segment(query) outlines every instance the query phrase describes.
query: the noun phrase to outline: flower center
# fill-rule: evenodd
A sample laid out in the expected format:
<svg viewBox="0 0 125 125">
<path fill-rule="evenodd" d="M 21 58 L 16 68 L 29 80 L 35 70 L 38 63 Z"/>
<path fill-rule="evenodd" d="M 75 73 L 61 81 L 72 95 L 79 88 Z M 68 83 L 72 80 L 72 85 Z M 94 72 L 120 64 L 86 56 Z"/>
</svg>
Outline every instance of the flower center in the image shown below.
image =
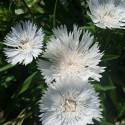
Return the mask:
<svg viewBox="0 0 125 125">
<path fill-rule="evenodd" d="M 30 42 L 29 43 L 27 39 L 26 41 L 21 41 L 19 46 L 19 50 L 20 49 L 26 52 L 30 52 L 32 48 L 32 46 Z"/>
<path fill-rule="evenodd" d="M 76 102 L 74 100 L 70 99 L 66 99 L 65 102 L 65 107 L 64 105 L 65 109 L 65 112 L 75 112 L 76 110 Z"/>
<path fill-rule="evenodd" d="M 104 19 L 106 22 L 111 21 L 112 21 L 113 17 L 112 13 L 110 12 L 106 12 L 104 15 Z"/>
</svg>

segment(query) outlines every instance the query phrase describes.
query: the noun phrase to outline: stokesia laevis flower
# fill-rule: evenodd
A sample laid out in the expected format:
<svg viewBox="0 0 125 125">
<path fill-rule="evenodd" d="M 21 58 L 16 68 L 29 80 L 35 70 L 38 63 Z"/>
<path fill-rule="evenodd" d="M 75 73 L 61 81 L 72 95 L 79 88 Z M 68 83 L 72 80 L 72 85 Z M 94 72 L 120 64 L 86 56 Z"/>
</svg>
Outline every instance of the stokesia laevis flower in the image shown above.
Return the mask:
<svg viewBox="0 0 125 125">
<path fill-rule="evenodd" d="M 4 49 L 5 54 L 7 57 L 7 62 L 13 64 L 22 63 L 26 65 L 32 62 L 33 58 L 39 57 L 38 56 L 42 51 L 42 44 L 44 35 L 42 29 L 38 29 L 36 25 L 29 21 L 25 21 L 18 24 L 14 27 L 10 28 L 13 30 L 5 37 L 5 42 L 4 44 L 8 46 L 8 47 Z"/>
<path fill-rule="evenodd" d="M 99 27 L 104 29 L 109 28 L 109 29 L 116 28 L 121 28 L 119 29 L 125 28 L 125 2 L 124 2 L 121 0 L 116 0 L 118 1 L 114 0 L 89 0 L 89 3 L 88 1 L 90 11 L 89 15 L 94 23 L 95 23 L 95 25 Z"/>
<path fill-rule="evenodd" d="M 49 87 L 45 92 L 43 96 L 39 102 L 40 114 L 39 116 L 41 121 L 43 125 L 82 125 L 93 124 L 93 119 L 97 120 L 98 122 L 102 117 L 102 112 L 101 114 L 102 108 L 100 108 L 100 101 L 98 95 L 98 93 L 96 93 L 92 85 L 91 84 L 84 81 L 84 84 L 81 80 L 73 79 L 69 79 L 68 78 L 58 81 L 60 83 L 56 83 L 55 86 L 56 87 Z"/>
<path fill-rule="evenodd" d="M 99 46 L 98 48 L 98 43 L 93 43 L 93 38 L 94 38 L 88 31 L 84 32 L 81 30 L 76 26 L 74 26 L 73 31 L 68 33 L 67 28 L 62 26 L 60 28 L 54 29 L 54 35 L 50 40 L 50 41 L 47 46 L 47 48 L 44 54 L 42 56 L 48 60 L 42 59 L 41 58 L 38 62 L 38 69 L 39 69 L 46 80 L 47 83 L 57 79 L 61 77 L 74 76 L 72 77 L 76 76 L 81 78 L 84 80 L 88 80 L 90 77 L 98 81 L 101 77 L 101 73 L 104 71 L 104 67 L 97 66 L 101 60 L 102 55 L 103 57 L 103 53 L 100 53 Z"/>
</svg>

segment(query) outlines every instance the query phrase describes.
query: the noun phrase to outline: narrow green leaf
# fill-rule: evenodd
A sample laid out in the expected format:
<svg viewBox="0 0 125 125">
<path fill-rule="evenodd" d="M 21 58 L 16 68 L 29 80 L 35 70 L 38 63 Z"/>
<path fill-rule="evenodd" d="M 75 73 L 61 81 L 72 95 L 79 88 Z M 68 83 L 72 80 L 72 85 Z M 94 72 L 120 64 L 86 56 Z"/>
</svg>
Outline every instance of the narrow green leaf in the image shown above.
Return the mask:
<svg viewBox="0 0 125 125">
<path fill-rule="evenodd" d="M 104 86 L 97 84 L 94 85 L 96 90 L 99 91 L 104 91 L 105 92 L 106 91 L 113 90 L 117 87 L 113 86 Z"/>
<path fill-rule="evenodd" d="M 31 83 L 33 78 L 36 74 L 38 72 L 35 72 L 27 78 L 22 85 L 22 86 L 18 94 L 19 95 L 25 92 L 29 87 Z"/>
<path fill-rule="evenodd" d="M 94 32 L 95 32 L 95 26 L 91 25 L 90 26 L 86 26 L 80 27 L 80 29 L 87 30 Z"/>
<path fill-rule="evenodd" d="M 110 61 L 116 59 L 120 57 L 119 55 L 106 55 L 103 57 L 103 61 Z"/>
<path fill-rule="evenodd" d="M 15 66 L 15 65 L 8 64 L 4 66 L 5 67 L 0 68 L 0 72 L 6 71 L 7 70 Z"/>
</svg>

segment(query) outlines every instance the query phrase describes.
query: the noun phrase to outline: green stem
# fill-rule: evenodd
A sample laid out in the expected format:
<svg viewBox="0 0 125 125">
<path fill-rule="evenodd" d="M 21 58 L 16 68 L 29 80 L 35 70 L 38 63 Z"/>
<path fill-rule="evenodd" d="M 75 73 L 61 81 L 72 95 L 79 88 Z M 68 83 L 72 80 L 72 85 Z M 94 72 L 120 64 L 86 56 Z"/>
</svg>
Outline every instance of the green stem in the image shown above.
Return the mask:
<svg viewBox="0 0 125 125">
<path fill-rule="evenodd" d="M 55 0 L 55 2 L 53 14 L 53 27 L 55 27 L 56 23 L 56 16 L 57 4 L 58 0 Z"/>
</svg>

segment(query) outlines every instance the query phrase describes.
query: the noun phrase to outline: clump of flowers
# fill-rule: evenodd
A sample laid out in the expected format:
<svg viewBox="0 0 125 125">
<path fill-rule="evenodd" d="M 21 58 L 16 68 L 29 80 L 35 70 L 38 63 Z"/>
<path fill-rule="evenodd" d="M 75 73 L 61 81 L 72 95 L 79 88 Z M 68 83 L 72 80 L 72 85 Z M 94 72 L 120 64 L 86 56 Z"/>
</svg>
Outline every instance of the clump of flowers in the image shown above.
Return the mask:
<svg viewBox="0 0 125 125">
<path fill-rule="evenodd" d="M 45 50 L 41 57 L 43 57 L 37 61 L 38 68 L 43 76 L 48 86 L 40 100 L 39 103 L 40 114 L 39 117 L 43 125 L 81 125 L 94 124 L 94 120 L 100 121 L 102 117 L 102 110 L 99 95 L 95 90 L 93 86 L 90 82 L 93 80 L 100 81 L 102 74 L 105 70 L 105 67 L 100 66 L 101 59 L 104 54 L 100 51 L 98 42 L 94 42 L 94 37 L 89 31 L 85 31 L 81 29 L 74 25 L 72 31 L 68 31 L 65 25 L 53 29 L 53 34 L 50 38 L 48 42 Z M 7 34 L 3 43 L 7 46 L 4 50 L 4 52 L 7 57 L 7 61 L 12 64 L 17 64 L 17 63 L 26 65 L 30 63 L 42 53 L 44 34 L 42 28 L 38 29 L 36 25 L 29 21 L 24 21 L 11 28 L 11 32 Z M 97 27 L 105 28 L 124 28 L 125 24 L 125 13 L 124 6 L 122 1 L 117 4 L 115 0 L 88 0 L 90 11 L 89 15 Z"/>
<path fill-rule="evenodd" d="M 99 121 L 102 117 L 102 111 L 98 93 L 96 93 L 93 86 L 89 82 L 89 78 L 99 81 L 102 76 L 101 73 L 104 72 L 104 67 L 99 66 L 103 53 L 99 51 L 98 43 L 94 41 L 94 37 L 88 31 L 84 31 L 74 25 L 72 32 L 68 32 L 66 26 L 62 26 L 57 28 L 53 30 L 54 34 L 50 39 L 48 43 L 45 51 L 42 56 L 43 59 L 39 59 L 38 64 L 38 68 L 41 72 L 45 79 L 48 87 L 43 96 L 39 102 L 40 113 L 39 117 L 43 125 L 81 125 L 93 124 L 93 119 L 97 120 Z M 32 62 L 33 58 L 36 58 L 42 51 L 44 35 L 42 29 L 38 29 L 36 25 L 29 21 L 25 21 L 27 22 L 22 22 L 13 27 L 11 32 L 6 36 L 4 44 L 8 46 L 4 50 L 5 53 L 8 59 L 7 59 L 9 63 L 14 64 L 21 63 L 26 65 Z"/>
<path fill-rule="evenodd" d="M 108 28 L 110 29 L 115 28 L 124 29 L 125 27 L 125 2 L 124 2 L 121 0 L 115 1 L 117 0 L 89 0 L 89 3 L 88 1 L 90 11 L 89 15 L 96 26 L 97 26 L 104 29 Z"/>
<path fill-rule="evenodd" d="M 7 45 L 7 48 L 4 49 L 5 54 L 7 57 L 7 61 L 12 64 L 14 64 L 21 63 L 26 65 L 32 62 L 33 58 L 39 57 L 37 56 L 42 52 L 42 48 L 43 44 L 42 45 L 44 35 L 42 29 L 38 29 L 36 25 L 29 21 L 24 21 L 26 22 L 22 22 L 11 28 L 13 30 L 5 37 L 5 41 L 4 44 Z"/>
<path fill-rule="evenodd" d="M 45 92 L 39 102 L 40 113 L 39 117 L 43 124 L 44 125 L 82 125 L 93 124 L 93 119 L 98 120 L 102 119 L 102 110 L 100 107 L 100 101 L 98 95 L 95 91 L 92 85 L 88 82 L 89 78 L 99 81 L 101 77 L 101 73 L 104 71 L 104 67 L 100 67 L 99 64 L 103 55 L 99 50 L 98 43 L 94 43 L 94 37 L 88 31 L 84 31 L 80 29 L 75 25 L 72 32 L 68 32 L 68 31 L 65 25 L 53 30 L 54 34 L 50 39 L 49 43 L 47 44 L 47 48 L 43 54 L 41 59 L 38 62 L 38 68 L 41 72 L 45 79 L 49 87 Z"/>
<path fill-rule="evenodd" d="M 103 53 L 99 51 L 98 43 L 94 41 L 94 37 L 88 31 L 84 31 L 74 25 L 72 32 L 68 32 L 66 26 L 62 26 L 57 28 L 53 30 L 54 34 L 50 39 L 46 49 L 42 57 L 44 59 L 39 59 L 38 64 L 38 68 L 41 72 L 45 79 L 48 87 L 43 96 L 39 102 L 40 113 L 39 117 L 43 125 L 82 125 L 93 124 L 93 119 L 98 120 L 102 119 L 102 110 L 100 107 L 100 101 L 98 95 L 95 91 L 93 86 L 88 82 L 89 78 L 99 81 L 102 76 L 101 73 L 104 72 L 104 67 L 99 66 Z M 38 29 L 36 25 L 29 21 L 23 22 L 13 27 L 11 32 L 6 36 L 4 44 L 8 46 L 8 48 L 5 48 L 4 51 L 8 59 L 8 63 L 14 64 L 21 63 L 26 65 L 32 62 L 33 58 L 36 58 L 42 51 L 43 42 L 44 36 L 42 29 Z"/>
</svg>

